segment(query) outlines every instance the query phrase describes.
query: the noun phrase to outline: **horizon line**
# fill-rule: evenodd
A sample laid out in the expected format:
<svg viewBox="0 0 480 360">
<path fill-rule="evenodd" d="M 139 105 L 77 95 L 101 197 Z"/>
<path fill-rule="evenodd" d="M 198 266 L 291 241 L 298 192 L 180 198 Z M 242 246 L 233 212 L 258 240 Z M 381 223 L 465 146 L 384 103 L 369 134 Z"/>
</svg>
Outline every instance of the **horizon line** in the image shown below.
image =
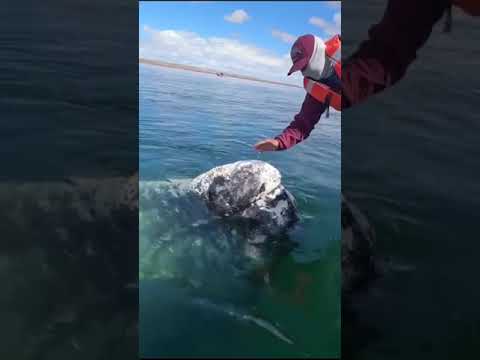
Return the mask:
<svg viewBox="0 0 480 360">
<path fill-rule="evenodd" d="M 197 67 L 197 66 L 179 64 L 166 62 L 165 61 L 148 59 L 139 57 L 139 64 L 143 63 L 153 65 L 179 69 L 188 71 L 204 73 L 225 77 L 237 78 L 239 79 L 259 82 L 285 86 L 299 88 L 304 88 L 300 86 L 271 80 L 266 80 L 244 75 L 240 75 L 226 72 L 213 70 L 208 68 Z"/>
</svg>

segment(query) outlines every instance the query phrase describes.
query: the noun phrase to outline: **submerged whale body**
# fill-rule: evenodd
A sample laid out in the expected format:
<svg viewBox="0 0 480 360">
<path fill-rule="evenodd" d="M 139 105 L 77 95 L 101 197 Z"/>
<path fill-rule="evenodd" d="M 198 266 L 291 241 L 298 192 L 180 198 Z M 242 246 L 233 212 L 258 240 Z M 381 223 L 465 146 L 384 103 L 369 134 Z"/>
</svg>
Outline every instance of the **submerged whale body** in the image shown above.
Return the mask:
<svg viewBox="0 0 480 360">
<path fill-rule="evenodd" d="M 275 234 L 290 227 L 296 223 L 298 219 L 295 199 L 281 183 L 281 173 L 271 165 L 265 162 L 256 160 L 248 161 L 241 161 L 216 167 L 197 177 L 191 182 L 190 190 L 201 198 L 212 212 L 221 217 L 248 220 L 252 221 L 267 234 Z"/>
<path fill-rule="evenodd" d="M 245 287 L 245 276 L 250 276 L 255 269 L 263 268 L 276 257 L 292 250 L 296 245 L 290 237 L 288 232 L 298 219 L 294 197 L 282 186 L 280 173 L 269 164 L 259 161 L 242 161 L 213 168 L 193 179 L 177 179 L 166 181 L 140 181 L 139 192 L 139 267 L 141 279 L 175 279 L 179 281 L 185 281 L 197 290 L 225 293 L 237 293 L 233 289 Z"/>
</svg>

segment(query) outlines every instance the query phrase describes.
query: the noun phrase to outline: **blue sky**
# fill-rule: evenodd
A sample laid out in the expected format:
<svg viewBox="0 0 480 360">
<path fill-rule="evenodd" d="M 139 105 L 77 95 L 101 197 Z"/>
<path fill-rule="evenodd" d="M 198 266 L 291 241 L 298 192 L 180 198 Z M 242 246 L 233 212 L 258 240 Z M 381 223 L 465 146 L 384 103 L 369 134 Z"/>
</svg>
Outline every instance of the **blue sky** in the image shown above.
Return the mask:
<svg viewBox="0 0 480 360">
<path fill-rule="evenodd" d="M 340 31 L 340 2 L 278 2 L 246 2 L 234 1 L 226 2 L 206 1 L 162 2 L 140 2 L 139 15 L 140 57 L 143 57 L 200 66 L 213 67 L 218 70 L 233 71 L 244 74 L 286 80 L 286 75 L 290 61 L 288 56 L 292 42 L 299 35 L 310 33 L 325 39 Z"/>
</svg>

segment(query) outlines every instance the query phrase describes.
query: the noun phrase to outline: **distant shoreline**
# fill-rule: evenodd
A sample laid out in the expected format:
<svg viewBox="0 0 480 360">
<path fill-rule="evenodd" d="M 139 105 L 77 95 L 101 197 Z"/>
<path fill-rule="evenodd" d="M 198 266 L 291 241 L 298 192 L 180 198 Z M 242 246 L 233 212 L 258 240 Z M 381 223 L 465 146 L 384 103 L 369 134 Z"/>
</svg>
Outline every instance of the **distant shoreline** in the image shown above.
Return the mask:
<svg viewBox="0 0 480 360">
<path fill-rule="evenodd" d="M 298 88 L 302 88 L 301 86 L 285 83 L 267 80 L 260 79 L 248 76 L 233 74 L 220 71 L 216 71 L 211 69 L 197 67 L 193 66 L 177 64 L 165 62 L 157 60 L 152 60 L 141 58 L 139 58 L 139 63 L 178 69 L 209 74 L 216 75 L 220 77 L 226 77 L 235 78 L 252 81 L 271 84 L 291 87 Z"/>
</svg>

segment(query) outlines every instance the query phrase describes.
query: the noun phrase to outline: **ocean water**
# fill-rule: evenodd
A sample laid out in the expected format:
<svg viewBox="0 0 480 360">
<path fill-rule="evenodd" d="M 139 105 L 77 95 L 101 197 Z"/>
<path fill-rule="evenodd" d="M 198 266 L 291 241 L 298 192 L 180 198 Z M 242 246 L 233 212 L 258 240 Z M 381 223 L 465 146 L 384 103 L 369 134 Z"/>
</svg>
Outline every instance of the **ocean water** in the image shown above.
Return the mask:
<svg viewBox="0 0 480 360">
<path fill-rule="evenodd" d="M 1 224 L 0 279 L 2 286 L 0 293 L 0 359 L 55 359 L 136 358 L 138 351 L 136 325 L 138 315 L 136 282 L 138 271 L 137 241 L 138 235 L 137 211 L 112 217 L 99 214 L 92 192 L 83 190 L 78 178 L 86 179 L 112 190 L 111 200 L 118 198 L 121 179 L 133 173 L 138 166 L 137 50 L 137 4 L 121 1 L 63 3 L 48 0 L 41 3 L 8 2 L 3 9 L 0 36 L 0 78 L 2 93 L 0 97 L 2 170 L 0 176 L 0 210 Z M 115 16 L 105 23 L 105 16 L 115 6 Z"/>
<path fill-rule="evenodd" d="M 355 359 L 405 359 L 417 354 L 434 359 L 478 358 L 479 318 L 478 256 L 480 249 L 478 238 L 478 209 L 480 204 L 479 169 L 480 144 L 478 138 L 480 127 L 478 100 L 480 92 L 478 34 L 478 19 L 467 17 L 454 9 L 452 33 L 442 34 L 443 21 L 439 23 L 404 79 L 398 85 L 343 114 L 342 139 L 342 191 L 354 201 L 359 208 L 367 214 L 377 233 L 377 254 L 386 264 L 386 274 L 357 305 L 358 324 L 349 344 L 354 346 Z M 380 19 L 386 2 L 370 1 L 359 3 L 352 0 L 343 2 L 342 16 L 350 21 L 343 34 L 347 47 L 346 56 L 366 37 L 368 28 Z"/>
<path fill-rule="evenodd" d="M 259 140 L 277 135 L 292 120 L 302 103 L 305 90 L 257 83 L 147 65 L 139 65 L 140 147 L 140 254 L 139 265 L 140 287 L 140 356 L 163 356 L 334 357 L 339 355 L 340 338 L 340 114 L 332 111 L 329 118 L 322 118 L 308 140 L 289 151 L 257 154 L 252 146 Z M 250 159 L 263 160 L 275 166 L 282 173 L 282 182 L 297 200 L 301 220 L 295 228 L 269 248 L 261 251 L 246 247 L 242 233 L 210 218 L 208 212 L 185 193 L 184 186 L 189 180 L 213 167 L 237 161 Z M 146 196 L 146 190 L 153 191 L 154 195 Z M 297 243 L 293 248 L 285 244 Z"/>
</svg>

